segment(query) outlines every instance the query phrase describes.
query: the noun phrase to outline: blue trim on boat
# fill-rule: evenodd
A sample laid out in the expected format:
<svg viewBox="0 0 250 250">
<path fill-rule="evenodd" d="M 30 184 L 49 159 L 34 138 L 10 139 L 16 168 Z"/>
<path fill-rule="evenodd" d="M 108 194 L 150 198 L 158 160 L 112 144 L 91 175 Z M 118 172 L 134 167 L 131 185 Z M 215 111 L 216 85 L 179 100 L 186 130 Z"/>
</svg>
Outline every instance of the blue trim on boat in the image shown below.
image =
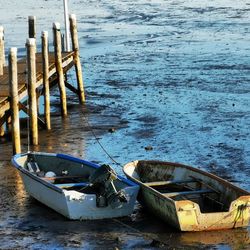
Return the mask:
<svg viewBox="0 0 250 250">
<path fill-rule="evenodd" d="M 118 174 L 118 178 L 122 181 L 131 186 L 140 186 L 134 182 L 119 175 Z"/>
<path fill-rule="evenodd" d="M 96 169 L 100 167 L 100 165 L 81 159 L 75 157 L 70 155 L 62 154 L 58 153 L 58 154 L 53 153 L 35 152 L 28 152 L 30 153 L 25 153 L 17 154 L 12 157 L 12 164 L 18 169 L 25 174 L 30 176 L 32 178 L 52 188 L 56 189 L 56 191 L 62 190 L 59 188 L 55 187 L 55 185 L 54 185 L 42 180 L 38 177 L 28 172 L 28 171 L 17 164 L 17 159 L 21 157 L 30 154 L 39 155 L 43 156 L 42 155 L 52 156 L 67 160 L 72 161 L 78 163 L 80 163 L 93 168 L 97 168 Z M 130 186 L 137 186 L 139 185 L 130 180 L 119 175 L 118 176 L 119 180 L 129 185 Z"/>
<path fill-rule="evenodd" d="M 56 154 L 57 157 L 63 159 L 64 159 L 75 162 L 84 164 L 85 165 L 95 168 L 99 168 L 101 166 L 99 165 L 94 163 L 81 159 L 68 155 L 64 154 Z M 131 186 L 137 186 L 139 185 L 135 183 L 130 180 L 119 175 L 118 174 L 118 178 L 122 181 Z"/>
<path fill-rule="evenodd" d="M 53 184 L 56 186 L 61 188 L 66 187 L 70 187 L 68 188 L 73 187 L 85 187 L 89 185 L 90 184 L 85 182 L 83 183 L 69 183 L 57 184 Z"/>
<path fill-rule="evenodd" d="M 19 165 L 18 164 L 16 160 L 21 157 L 28 155 L 30 153 L 25 153 L 21 154 L 17 154 L 12 157 L 11 161 L 14 166 L 23 174 L 28 176 L 32 179 L 39 182 L 44 185 L 53 190 L 59 193 L 62 193 L 62 189 L 61 189 L 53 184 L 46 181 L 35 175 L 31 173 L 27 170 Z"/>
<path fill-rule="evenodd" d="M 69 155 L 61 154 L 56 154 L 57 157 L 63 159 L 79 163 L 81 163 L 88 166 L 95 168 L 99 168 L 100 166 L 94 163 L 87 161 L 86 161 L 82 159 L 77 158 Z"/>
</svg>

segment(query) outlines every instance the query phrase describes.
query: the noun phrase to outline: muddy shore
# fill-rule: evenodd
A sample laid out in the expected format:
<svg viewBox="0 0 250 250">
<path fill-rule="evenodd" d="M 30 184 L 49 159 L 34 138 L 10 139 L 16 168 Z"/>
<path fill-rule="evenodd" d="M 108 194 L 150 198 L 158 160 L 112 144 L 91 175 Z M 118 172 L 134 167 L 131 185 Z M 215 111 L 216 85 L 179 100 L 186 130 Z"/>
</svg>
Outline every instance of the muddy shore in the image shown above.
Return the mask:
<svg viewBox="0 0 250 250">
<path fill-rule="evenodd" d="M 63 120 L 60 116 L 58 91 L 53 89 L 52 118 L 52 132 L 40 131 L 40 145 L 32 150 L 67 153 L 99 163 L 109 163 L 122 175 L 121 167 L 114 164 L 97 143 L 95 136 L 114 159 L 121 164 L 137 159 L 155 159 L 179 162 L 198 167 L 218 175 L 249 191 L 250 191 L 250 97 L 250 42 L 250 5 L 244 1 L 219 0 L 198 2 L 194 1 L 120 1 L 116 0 L 71 1 L 70 8 L 77 16 L 87 103 L 85 107 L 79 105 L 76 97 L 68 92 L 68 117 Z M 105 249 L 155 249 L 250 249 L 250 228 L 216 232 L 180 233 L 146 212 L 138 205 L 132 216 L 115 220 L 91 221 L 70 221 L 37 202 L 26 194 L 21 179 L 10 163 L 11 153 L 11 143 L 7 137 L 0 140 L 0 249 Z M 5 28 L 5 36 L 6 48 L 17 46 L 20 57 L 25 51 L 24 46 L 27 30 L 27 15 L 37 15 L 38 33 L 44 30 L 51 30 L 52 22 L 57 21 L 63 23 L 63 7 L 61 1 L 49 1 L 37 0 L 35 4 L 30 0 L 12 3 L 0 0 L 0 5 L 6 8 L 0 10 L 0 22 Z M 27 133 L 25 118 L 22 124 L 22 149 L 27 150 Z M 74 72 L 69 73 L 69 81 L 75 82 Z"/>
</svg>

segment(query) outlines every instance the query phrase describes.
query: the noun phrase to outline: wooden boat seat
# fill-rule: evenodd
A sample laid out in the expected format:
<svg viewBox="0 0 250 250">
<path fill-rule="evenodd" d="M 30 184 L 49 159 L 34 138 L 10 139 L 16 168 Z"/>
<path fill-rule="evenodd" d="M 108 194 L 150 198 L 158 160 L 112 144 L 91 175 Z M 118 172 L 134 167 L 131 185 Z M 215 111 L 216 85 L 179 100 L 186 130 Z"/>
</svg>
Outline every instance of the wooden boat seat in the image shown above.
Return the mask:
<svg viewBox="0 0 250 250">
<path fill-rule="evenodd" d="M 162 193 L 164 196 L 169 198 L 171 197 L 185 195 L 183 196 L 188 195 L 200 194 L 215 193 L 215 191 L 210 189 L 201 189 L 199 190 L 192 190 L 188 191 L 174 192 L 166 193 Z"/>
<path fill-rule="evenodd" d="M 181 180 L 177 181 L 177 180 L 175 181 L 163 181 L 149 182 L 145 182 L 144 184 L 150 187 L 162 186 L 166 185 L 175 184 L 185 184 L 190 183 L 197 182 L 197 180 Z"/>
<path fill-rule="evenodd" d="M 86 179 L 86 177 L 84 176 L 70 176 L 64 175 L 66 176 L 62 176 L 48 177 L 41 177 L 42 179 L 47 180 L 51 180 L 66 179 L 78 179 L 82 178 Z"/>
<path fill-rule="evenodd" d="M 60 188 L 64 188 L 77 187 L 87 186 L 90 184 L 88 183 L 83 182 L 81 183 L 69 183 L 57 184 L 53 184 L 56 186 Z"/>
</svg>

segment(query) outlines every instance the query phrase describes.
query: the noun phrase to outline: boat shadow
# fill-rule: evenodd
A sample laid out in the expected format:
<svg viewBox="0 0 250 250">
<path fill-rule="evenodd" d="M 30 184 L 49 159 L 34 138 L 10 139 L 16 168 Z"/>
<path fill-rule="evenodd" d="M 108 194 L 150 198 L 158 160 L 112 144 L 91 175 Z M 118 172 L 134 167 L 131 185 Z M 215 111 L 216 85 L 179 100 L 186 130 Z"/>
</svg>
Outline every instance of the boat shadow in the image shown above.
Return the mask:
<svg viewBox="0 0 250 250">
<path fill-rule="evenodd" d="M 193 249 L 208 249 L 212 246 L 217 246 L 222 245 L 230 247 L 232 249 L 241 249 L 250 245 L 250 232 L 249 228 L 243 228 L 228 230 L 201 232 L 180 232 L 158 218 L 151 215 L 138 203 L 133 213 L 133 215 L 119 218 L 96 220 L 90 220 L 76 221 L 70 220 L 32 198 L 28 196 L 27 200 L 29 208 L 25 217 L 19 224 L 18 229 L 26 231 L 37 231 L 45 237 L 51 237 L 62 242 L 70 237 L 79 238 L 79 244 L 88 244 L 89 247 L 96 247 L 105 244 L 110 247 L 133 248 L 141 247 L 146 248 L 158 248 L 189 247 Z"/>
</svg>

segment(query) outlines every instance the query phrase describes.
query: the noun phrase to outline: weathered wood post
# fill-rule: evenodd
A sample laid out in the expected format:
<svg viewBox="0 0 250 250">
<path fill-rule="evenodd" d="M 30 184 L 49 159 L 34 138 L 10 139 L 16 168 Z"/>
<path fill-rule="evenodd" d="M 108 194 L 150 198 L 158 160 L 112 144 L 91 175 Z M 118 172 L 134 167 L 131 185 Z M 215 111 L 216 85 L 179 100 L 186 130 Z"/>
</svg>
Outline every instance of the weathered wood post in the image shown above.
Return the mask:
<svg viewBox="0 0 250 250">
<path fill-rule="evenodd" d="M 28 16 L 28 37 L 30 38 L 34 38 L 36 39 L 36 16 Z M 39 95 L 36 95 L 37 101 L 36 100 L 37 106 L 37 112 L 39 116 Z M 35 53 L 36 51 L 36 44 L 35 46 Z M 36 42 L 36 40 L 34 41 Z"/>
<path fill-rule="evenodd" d="M 17 48 L 11 48 L 9 51 L 8 59 L 9 65 L 9 78 L 10 98 L 10 108 L 11 112 L 12 130 L 12 136 L 13 154 L 20 153 L 21 153 L 20 133 L 19 114 L 19 106 L 18 85 L 18 81 L 17 74 L 18 76 L 17 69 Z"/>
<path fill-rule="evenodd" d="M 0 76 L 3 75 L 4 71 L 5 58 L 4 45 L 4 31 L 3 26 L 0 26 Z M 4 126 L 0 126 L 0 136 L 4 136 L 5 130 L 4 131 Z M 2 115 L 0 115 L 0 118 L 2 118 Z"/>
<path fill-rule="evenodd" d="M 28 83 L 28 93 L 29 113 L 29 125 L 31 136 L 31 143 L 34 145 L 38 145 L 38 122 L 37 109 L 36 88 L 36 56 L 35 52 L 36 50 L 35 46 L 36 42 L 34 38 L 30 38 L 26 40 L 27 56 L 27 63 Z"/>
<path fill-rule="evenodd" d="M 3 26 L 0 26 L 0 75 L 3 75 L 3 68 L 5 64 L 5 56 L 4 41 L 4 30 Z"/>
<path fill-rule="evenodd" d="M 73 14 L 71 14 L 69 18 L 70 20 L 70 27 L 72 42 L 72 46 L 73 50 L 75 53 L 74 58 L 76 74 L 77 81 L 78 87 L 78 94 L 80 103 L 84 104 L 83 103 L 85 102 L 84 87 L 82 75 L 82 71 L 80 59 L 79 46 L 78 40 L 77 27 L 76 16 Z"/>
<path fill-rule="evenodd" d="M 48 45 L 48 33 L 47 31 L 43 31 L 41 36 L 42 40 L 42 53 L 43 71 L 43 77 L 44 95 L 44 109 L 45 121 L 47 130 L 50 130 L 51 128 L 50 113 L 50 99 L 49 80 L 49 58 L 48 54 L 49 50 Z"/>
<path fill-rule="evenodd" d="M 71 51 L 70 50 L 70 41 L 69 22 L 68 7 L 68 0 L 64 0 L 64 13 L 65 29 L 65 45 L 66 45 L 65 47 L 67 52 Z"/>
<path fill-rule="evenodd" d="M 61 113 L 64 118 L 67 114 L 67 109 L 66 90 L 64 80 L 64 76 L 62 62 L 62 54 L 61 39 L 60 24 L 58 23 L 54 23 L 53 26 L 54 41 L 55 55 L 55 64 L 58 78 L 60 95 L 61 107 Z"/>
<path fill-rule="evenodd" d="M 29 38 L 36 38 L 36 16 L 29 16 L 28 19 L 28 28 Z"/>
<path fill-rule="evenodd" d="M 61 34 L 61 40 L 62 52 L 66 52 L 65 45 L 65 38 L 64 34 Z"/>
</svg>

